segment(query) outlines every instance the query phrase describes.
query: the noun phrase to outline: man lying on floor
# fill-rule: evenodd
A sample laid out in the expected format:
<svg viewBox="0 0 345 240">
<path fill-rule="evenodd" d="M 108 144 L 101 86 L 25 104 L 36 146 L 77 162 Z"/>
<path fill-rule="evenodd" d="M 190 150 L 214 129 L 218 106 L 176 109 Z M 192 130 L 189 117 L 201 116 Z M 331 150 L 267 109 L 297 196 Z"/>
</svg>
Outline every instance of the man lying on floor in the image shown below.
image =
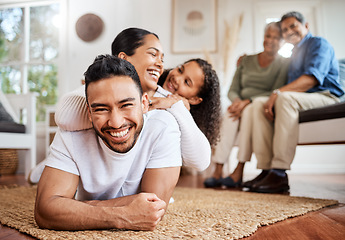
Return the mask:
<svg viewBox="0 0 345 240">
<path fill-rule="evenodd" d="M 41 228 L 60 230 L 113 229 L 153 230 L 162 219 L 177 182 L 182 163 L 180 148 L 180 131 L 175 118 L 166 111 L 156 110 L 148 112 L 148 95 L 142 92 L 139 78 L 133 66 L 127 61 L 108 55 L 101 55 L 96 58 L 94 62 L 85 73 L 85 89 L 89 112 L 89 118 L 93 125 L 93 129 L 74 132 L 58 131 L 52 144 L 46 167 L 39 182 L 35 207 L 35 220 Z"/>
</svg>

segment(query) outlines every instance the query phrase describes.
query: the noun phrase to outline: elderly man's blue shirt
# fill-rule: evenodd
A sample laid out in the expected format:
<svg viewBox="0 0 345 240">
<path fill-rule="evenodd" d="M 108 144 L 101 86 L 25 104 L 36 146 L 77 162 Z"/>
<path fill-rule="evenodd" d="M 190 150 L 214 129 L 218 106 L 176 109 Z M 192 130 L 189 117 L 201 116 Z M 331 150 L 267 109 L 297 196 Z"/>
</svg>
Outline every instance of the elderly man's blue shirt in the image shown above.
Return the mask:
<svg viewBox="0 0 345 240">
<path fill-rule="evenodd" d="M 288 77 L 288 83 L 292 82 L 302 75 L 311 75 L 315 77 L 319 83 L 318 85 L 308 90 L 307 92 L 315 92 L 328 90 L 334 95 L 339 97 L 344 94 L 344 92 L 339 82 L 339 65 L 335 55 L 333 47 L 329 44 L 327 40 L 321 37 L 313 37 L 311 33 L 308 33 L 303 40 L 294 47 L 293 52 L 291 58 L 291 63 L 289 68 Z"/>
</svg>

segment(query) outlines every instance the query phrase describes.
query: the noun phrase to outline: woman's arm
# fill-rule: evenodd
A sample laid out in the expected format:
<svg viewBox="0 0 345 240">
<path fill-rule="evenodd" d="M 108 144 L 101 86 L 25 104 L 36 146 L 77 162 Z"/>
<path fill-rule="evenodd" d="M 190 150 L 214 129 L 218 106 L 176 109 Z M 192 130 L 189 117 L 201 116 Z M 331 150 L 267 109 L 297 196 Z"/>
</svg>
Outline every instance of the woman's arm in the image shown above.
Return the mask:
<svg viewBox="0 0 345 240">
<path fill-rule="evenodd" d="M 240 93 L 241 91 L 241 83 L 240 85 L 242 70 L 243 66 L 243 62 L 246 57 L 247 56 L 243 56 L 238 65 L 235 73 L 230 87 L 228 93 L 228 98 L 231 102 L 235 102 L 233 101 L 238 98 L 241 99 Z"/>
<path fill-rule="evenodd" d="M 184 105 L 182 101 L 179 101 L 172 106 L 172 107 L 167 109 L 175 118 L 178 122 L 181 133 L 181 148 L 183 164 L 185 166 L 194 168 L 198 171 L 202 171 L 206 169 L 209 165 L 211 160 L 211 147 L 209 142 L 206 137 L 198 127 L 195 122 L 191 114 Z"/>
<path fill-rule="evenodd" d="M 59 102 L 55 114 L 55 120 L 57 124 L 62 130 L 71 131 L 77 131 L 92 128 L 92 125 L 88 118 L 86 98 L 85 95 L 85 86 L 83 85 L 77 89 L 63 96 Z"/>
</svg>

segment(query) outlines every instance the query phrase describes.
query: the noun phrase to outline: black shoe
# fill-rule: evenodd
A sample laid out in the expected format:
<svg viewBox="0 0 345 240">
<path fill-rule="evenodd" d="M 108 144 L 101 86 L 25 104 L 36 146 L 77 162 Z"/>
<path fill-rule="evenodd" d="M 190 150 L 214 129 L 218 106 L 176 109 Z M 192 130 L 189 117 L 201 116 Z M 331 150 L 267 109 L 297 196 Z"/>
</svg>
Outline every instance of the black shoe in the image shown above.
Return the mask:
<svg viewBox="0 0 345 240">
<path fill-rule="evenodd" d="M 251 190 L 251 191 L 255 192 L 264 193 L 271 193 L 286 192 L 289 190 L 288 177 L 286 173 L 284 177 L 280 176 L 274 172 L 270 171 L 265 178 L 261 181 L 257 183 L 252 185 Z"/>
<path fill-rule="evenodd" d="M 222 185 L 228 188 L 236 188 L 240 187 L 242 183 L 242 179 L 240 179 L 240 180 L 236 182 L 229 176 L 227 177 L 222 179 L 221 184 L 222 182 Z"/>
<path fill-rule="evenodd" d="M 222 178 L 218 179 L 217 179 L 213 177 L 209 178 L 207 178 L 204 182 L 204 186 L 207 188 L 211 188 L 220 187 L 222 182 Z"/>
<path fill-rule="evenodd" d="M 258 176 L 251 180 L 246 182 L 244 182 L 242 186 L 246 188 L 249 188 L 250 189 L 253 185 L 257 183 L 263 179 L 268 175 L 269 171 L 270 170 L 263 170 Z"/>
</svg>

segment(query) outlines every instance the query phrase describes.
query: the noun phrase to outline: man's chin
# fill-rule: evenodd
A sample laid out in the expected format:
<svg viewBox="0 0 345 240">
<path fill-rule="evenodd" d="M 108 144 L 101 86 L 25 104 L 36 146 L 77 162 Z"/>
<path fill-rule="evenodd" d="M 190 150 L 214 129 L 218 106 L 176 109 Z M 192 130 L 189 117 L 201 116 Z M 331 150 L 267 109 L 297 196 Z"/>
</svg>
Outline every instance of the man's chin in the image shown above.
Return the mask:
<svg viewBox="0 0 345 240">
<path fill-rule="evenodd" d="M 109 148 L 115 152 L 120 153 L 126 153 L 134 146 L 130 146 L 126 143 L 116 144 L 112 144 L 106 143 L 106 144 Z"/>
</svg>

